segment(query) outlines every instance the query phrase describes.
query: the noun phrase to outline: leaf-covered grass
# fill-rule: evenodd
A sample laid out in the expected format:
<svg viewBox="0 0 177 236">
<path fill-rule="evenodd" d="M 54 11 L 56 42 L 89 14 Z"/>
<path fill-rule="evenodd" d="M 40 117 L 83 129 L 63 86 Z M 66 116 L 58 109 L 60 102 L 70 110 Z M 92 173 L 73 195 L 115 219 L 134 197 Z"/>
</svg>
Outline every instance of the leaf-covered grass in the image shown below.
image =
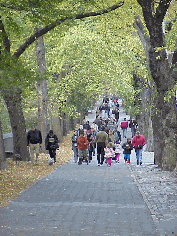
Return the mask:
<svg viewBox="0 0 177 236">
<path fill-rule="evenodd" d="M 50 166 L 48 165 L 48 161 L 49 155 L 47 154 L 40 154 L 38 161 L 38 164 L 33 164 L 30 162 L 18 162 L 18 164 L 11 159 L 7 159 L 8 170 L 1 170 L 0 173 L 0 207 L 6 206 L 12 200 L 18 197 L 19 193 L 20 194 L 36 181 L 42 177 L 46 176 L 50 173 L 57 167 L 66 163 L 70 160 L 72 156 L 71 139 L 72 131 L 70 134 L 65 137 L 64 138 L 63 143 L 60 143 L 60 147 L 58 152 L 57 153 L 57 161 L 54 165 Z"/>
</svg>

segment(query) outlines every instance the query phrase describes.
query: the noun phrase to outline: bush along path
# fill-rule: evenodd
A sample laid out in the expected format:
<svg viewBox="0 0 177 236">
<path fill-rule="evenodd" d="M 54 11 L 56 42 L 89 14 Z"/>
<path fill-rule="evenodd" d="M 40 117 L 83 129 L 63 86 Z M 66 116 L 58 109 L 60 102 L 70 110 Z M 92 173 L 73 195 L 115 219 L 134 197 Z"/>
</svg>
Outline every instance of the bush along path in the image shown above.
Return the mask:
<svg viewBox="0 0 177 236">
<path fill-rule="evenodd" d="M 12 200 L 18 197 L 19 195 L 36 181 L 41 178 L 48 175 L 49 174 L 54 171 L 54 169 L 66 163 L 71 159 L 72 153 L 71 144 L 71 140 L 72 132 L 65 137 L 64 138 L 63 143 L 60 143 L 60 147 L 58 152 L 57 153 L 57 161 L 54 165 L 50 166 L 48 165 L 48 161 L 49 155 L 44 153 L 40 154 L 38 161 L 38 164 L 33 164 L 30 162 L 18 162 L 18 164 L 16 164 L 16 162 L 11 159 L 7 159 L 8 169 L 6 170 L 1 170 L 0 173 L 0 207 L 6 206 Z"/>
</svg>

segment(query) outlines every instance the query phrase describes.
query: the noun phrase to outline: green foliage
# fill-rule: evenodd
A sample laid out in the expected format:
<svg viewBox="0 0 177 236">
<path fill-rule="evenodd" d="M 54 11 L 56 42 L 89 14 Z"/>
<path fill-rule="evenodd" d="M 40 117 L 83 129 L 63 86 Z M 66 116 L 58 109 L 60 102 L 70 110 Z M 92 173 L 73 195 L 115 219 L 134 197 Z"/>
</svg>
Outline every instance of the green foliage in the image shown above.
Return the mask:
<svg viewBox="0 0 177 236">
<path fill-rule="evenodd" d="M 5 133 L 11 132 L 11 128 L 10 121 L 7 109 L 5 104 L 2 98 L 0 96 L 0 116 L 2 128 L 3 135 Z"/>
<path fill-rule="evenodd" d="M 94 0 L 90 1 L 80 0 L 49 0 L 51 1 L 21 0 L 17 1 L 11 0 L 1 0 L 0 7 L 0 12 L 4 26 L 11 43 L 11 54 L 1 54 L 1 62 L 0 71 L 1 75 L 0 86 L 19 86 L 23 88 L 24 102 L 24 111 L 28 123 L 31 118 L 34 122 L 37 111 L 36 93 L 34 87 L 37 80 L 44 79 L 48 79 L 49 99 L 51 110 L 61 115 L 65 113 L 70 116 L 74 116 L 80 114 L 91 105 L 93 99 L 103 92 L 118 93 L 125 98 L 127 108 L 130 107 L 137 112 L 140 108 L 133 106 L 136 97 L 136 93 L 133 87 L 132 76 L 132 72 L 136 71 L 139 76 L 144 78 L 147 82 L 149 80 L 144 49 L 134 27 L 134 20 L 138 13 L 142 17 L 142 11 L 136 0 L 131 1 L 127 0 L 121 8 L 104 15 L 88 18 L 81 20 L 68 20 L 51 31 L 44 36 L 46 49 L 47 72 L 45 77 L 41 78 L 37 72 L 37 63 L 35 57 L 35 44 L 30 45 L 28 49 L 24 52 L 17 62 L 12 55 L 25 41 L 34 31 L 36 26 L 41 28 L 50 23 L 52 23 L 59 19 L 91 11 L 97 11 L 104 8 L 108 8 L 118 2 L 114 0 L 110 1 Z M 176 21 L 173 21 L 173 27 L 167 36 L 167 45 L 169 50 L 174 41 L 174 37 L 176 32 Z M 169 19 L 175 18 L 175 10 L 169 9 Z M 62 70 L 66 76 L 59 76 Z M 55 105 L 57 103 L 59 110 L 56 111 Z M 172 7 L 176 10 L 176 4 Z M 8 77 L 8 80 L 3 79 Z"/>
</svg>

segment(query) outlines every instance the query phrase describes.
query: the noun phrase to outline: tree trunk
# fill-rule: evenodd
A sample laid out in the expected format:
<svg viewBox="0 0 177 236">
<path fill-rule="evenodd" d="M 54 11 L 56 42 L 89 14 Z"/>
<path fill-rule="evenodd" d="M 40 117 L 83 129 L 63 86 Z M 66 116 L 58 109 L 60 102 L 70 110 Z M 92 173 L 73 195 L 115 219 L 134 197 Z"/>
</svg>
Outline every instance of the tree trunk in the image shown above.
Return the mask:
<svg viewBox="0 0 177 236">
<path fill-rule="evenodd" d="M 1 119 L 0 121 L 0 170 L 7 169 L 7 165 L 5 151 L 3 137 L 2 130 Z"/>
<path fill-rule="evenodd" d="M 12 129 L 13 137 L 14 150 L 14 154 L 20 154 L 22 158 L 23 161 L 31 160 L 30 159 L 29 153 L 27 149 L 27 144 L 26 129 L 25 120 L 23 114 L 21 100 L 21 93 L 22 93 L 20 89 L 16 90 L 15 89 L 11 90 L 2 90 L 3 97 L 5 101 L 8 111 Z"/>
<path fill-rule="evenodd" d="M 156 95 L 154 97 L 152 113 L 152 121 L 154 144 L 154 149 L 155 163 L 161 167 L 165 169 L 172 170 L 176 167 L 177 159 L 177 112 L 175 103 L 174 96 L 167 100 L 167 95 L 170 90 L 174 91 L 173 90 L 176 83 L 177 76 L 174 68 L 176 68 L 177 64 L 170 66 L 168 58 L 165 48 L 165 42 L 164 40 L 165 36 L 162 32 L 162 23 L 165 15 L 170 3 L 168 4 L 165 3 L 159 4 L 158 14 L 153 14 L 152 9 L 153 4 L 151 0 L 143 1 L 145 0 L 138 0 L 138 1 L 142 8 L 145 21 L 147 27 L 149 31 L 150 38 L 148 38 L 148 33 L 145 34 L 145 29 L 142 24 L 139 18 L 136 21 L 137 30 L 142 42 L 144 46 L 149 45 L 146 51 L 146 56 L 151 76 L 154 82 L 154 86 L 152 91 L 152 95 Z"/>
<path fill-rule="evenodd" d="M 45 152 L 45 144 L 44 140 L 47 135 L 47 127 L 48 123 L 47 114 L 47 107 L 48 97 L 47 84 L 46 80 L 41 80 L 37 83 L 38 87 L 38 125 L 40 130 L 42 134 L 43 141 L 41 147 L 42 145 L 42 152 Z M 45 52 L 45 48 L 44 43 L 42 35 L 37 41 L 36 39 L 36 52 L 38 67 L 39 76 L 42 77 L 46 72 Z"/>
</svg>

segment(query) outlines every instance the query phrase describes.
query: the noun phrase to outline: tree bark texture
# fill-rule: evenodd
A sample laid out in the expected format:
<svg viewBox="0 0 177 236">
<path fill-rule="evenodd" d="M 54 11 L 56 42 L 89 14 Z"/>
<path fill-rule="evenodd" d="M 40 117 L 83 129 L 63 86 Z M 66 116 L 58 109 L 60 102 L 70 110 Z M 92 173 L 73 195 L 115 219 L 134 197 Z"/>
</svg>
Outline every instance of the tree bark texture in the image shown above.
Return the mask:
<svg viewBox="0 0 177 236">
<path fill-rule="evenodd" d="M 172 170 L 176 167 L 177 159 L 177 112 L 174 98 L 173 97 L 169 100 L 165 100 L 165 96 L 167 95 L 168 91 L 173 90 L 176 83 L 177 77 L 176 73 L 174 69 L 177 65 L 170 65 L 169 63 L 168 56 L 164 47 L 165 46 L 164 37 L 162 30 L 162 24 L 163 20 L 171 1 L 166 0 L 160 1 L 155 13 L 155 15 L 153 11 L 153 2 L 150 0 L 138 0 L 138 1 L 142 8 L 145 21 L 150 37 L 149 42 L 149 49 L 148 53 L 149 65 L 151 76 L 154 82 L 154 91 L 153 91 L 155 95 L 153 103 L 152 117 L 153 135 L 154 139 L 155 163 L 164 168 L 165 169 Z"/>
<path fill-rule="evenodd" d="M 23 161 L 31 160 L 30 159 L 29 153 L 27 149 L 27 144 L 26 129 L 25 120 L 23 114 L 21 96 L 21 90 L 19 89 L 12 90 L 8 89 L 10 90 L 2 90 L 3 97 L 5 101 L 8 111 L 12 129 L 13 137 L 14 150 L 14 154 L 20 154 L 22 158 Z"/>
<path fill-rule="evenodd" d="M 42 152 L 45 152 L 45 141 L 44 143 L 45 138 L 47 135 L 47 126 L 48 122 L 47 115 L 47 108 L 48 96 L 47 85 L 47 81 L 42 79 L 43 76 L 46 72 L 45 52 L 45 48 L 44 43 L 43 36 L 42 36 L 36 40 L 36 52 L 38 67 L 38 72 L 39 76 L 41 79 L 37 84 L 38 86 L 38 126 L 42 134 L 43 141 L 41 147 L 42 145 Z"/>
</svg>

